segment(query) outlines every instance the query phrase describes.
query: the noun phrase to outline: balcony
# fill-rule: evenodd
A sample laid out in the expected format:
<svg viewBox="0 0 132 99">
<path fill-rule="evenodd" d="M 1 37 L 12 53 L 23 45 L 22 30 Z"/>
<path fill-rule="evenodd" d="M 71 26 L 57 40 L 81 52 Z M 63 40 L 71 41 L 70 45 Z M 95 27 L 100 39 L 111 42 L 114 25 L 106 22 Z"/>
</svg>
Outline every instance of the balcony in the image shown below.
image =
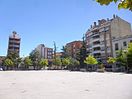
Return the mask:
<svg viewBox="0 0 132 99">
<path fill-rule="evenodd" d="M 16 48 L 14 47 L 18 48 L 21 46 L 19 45 L 9 45 L 9 47 L 13 47 Z"/>
<path fill-rule="evenodd" d="M 99 36 L 99 32 L 95 32 L 97 33 L 93 33 L 92 36 L 92 37 L 95 36 Z"/>
<path fill-rule="evenodd" d="M 91 40 L 93 41 L 92 42 L 100 41 L 100 38 L 95 38 Z"/>
<path fill-rule="evenodd" d="M 97 34 L 91 37 L 94 39 L 100 38 L 99 33 L 97 36 Z"/>
<path fill-rule="evenodd" d="M 93 48 L 100 47 L 100 44 L 96 44 L 91 47 Z"/>
<path fill-rule="evenodd" d="M 93 47 L 98 46 L 100 46 L 100 41 L 98 40 L 93 42 Z"/>
<path fill-rule="evenodd" d="M 97 31 L 98 29 L 98 27 L 93 27 L 95 28 L 91 28 L 90 31 Z"/>
<path fill-rule="evenodd" d="M 99 50 L 95 50 L 97 51 L 93 51 L 92 54 L 100 54 L 102 52 Z"/>
</svg>

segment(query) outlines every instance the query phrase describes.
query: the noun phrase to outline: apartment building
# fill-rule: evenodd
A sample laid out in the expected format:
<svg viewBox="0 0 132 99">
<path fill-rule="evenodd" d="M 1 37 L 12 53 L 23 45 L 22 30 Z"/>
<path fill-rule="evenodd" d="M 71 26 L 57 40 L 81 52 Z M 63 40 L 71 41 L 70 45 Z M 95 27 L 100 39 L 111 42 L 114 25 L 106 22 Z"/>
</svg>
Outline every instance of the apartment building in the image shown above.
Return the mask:
<svg viewBox="0 0 132 99">
<path fill-rule="evenodd" d="M 43 44 L 41 44 L 39 45 L 34 49 L 37 50 L 39 52 L 40 58 L 48 59 L 50 59 L 48 60 L 53 59 L 53 48 L 44 47 L 46 46 Z"/>
<path fill-rule="evenodd" d="M 18 32 L 13 31 L 11 35 L 9 37 L 8 49 L 7 54 L 11 53 L 12 52 L 16 52 L 18 55 L 19 57 L 20 49 L 20 41 L 21 39 L 17 33 Z"/>
<path fill-rule="evenodd" d="M 126 21 L 115 15 L 114 14 L 112 19 L 108 19 L 107 17 L 107 20 L 103 19 L 102 20 L 98 20 L 98 25 L 95 21 L 93 26 L 92 24 L 90 28 L 86 33 L 86 39 L 87 51 L 91 53 L 90 54 L 94 55 L 94 57 L 103 62 L 106 63 L 106 59 L 107 61 L 108 57 L 112 57 L 116 55 L 114 55 L 115 51 L 113 47 L 115 43 L 116 40 L 118 40 L 120 38 L 125 38 L 123 37 L 132 35 L 131 26 L 131 24 Z M 115 40 L 113 39 L 117 39 Z"/>
<path fill-rule="evenodd" d="M 66 51 L 67 55 L 72 56 L 70 57 L 76 58 L 77 53 L 79 52 L 81 47 L 82 47 L 82 41 L 72 41 L 74 42 L 67 43 L 65 47 L 66 47 Z"/>
<path fill-rule="evenodd" d="M 56 57 L 58 58 L 62 58 L 63 52 L 56 52 Z"/>
<path fill-rule="evenodd" d="M 132 43 L 132 35 L 128 35 L 123 37 L 113 39 L 112 41 L 113 45 L 113 55 L 115 58 L 118 54 L 118 50 L 124 50 L 124 52 L 127 48 L 129 43 Z"/>
</svg>

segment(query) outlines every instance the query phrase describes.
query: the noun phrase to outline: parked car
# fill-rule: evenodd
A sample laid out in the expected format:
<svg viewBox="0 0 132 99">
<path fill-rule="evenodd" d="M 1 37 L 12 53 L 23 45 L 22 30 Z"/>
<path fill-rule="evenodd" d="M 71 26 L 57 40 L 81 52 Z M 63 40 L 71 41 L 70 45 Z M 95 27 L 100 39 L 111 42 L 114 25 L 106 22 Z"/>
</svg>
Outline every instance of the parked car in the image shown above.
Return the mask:
<svg viewBox="0 0 132 99">
<path fill-rule="evenodd" d="M 3 69 L 4 68 L 0 67 L 0 71 L 3 71 Z"/>
</svg>

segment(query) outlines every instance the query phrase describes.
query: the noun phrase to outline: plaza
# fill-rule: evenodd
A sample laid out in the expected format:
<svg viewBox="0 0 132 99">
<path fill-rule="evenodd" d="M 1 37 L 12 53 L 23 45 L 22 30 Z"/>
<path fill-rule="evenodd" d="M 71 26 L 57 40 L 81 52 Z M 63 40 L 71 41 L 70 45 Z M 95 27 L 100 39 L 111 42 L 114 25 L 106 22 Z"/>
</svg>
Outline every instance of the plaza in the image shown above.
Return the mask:
<svg viewBox="0 0 132 99">
<path fill-rule="evenodd" d="M 132 99 L 132 89 L 131 85 L 132 81 L 132 75 L 130 74 L 120 73 L 104 72 L 106 73 L 90 72 L 80 72 L 60 71 L 53 71 L 44 70 L 40 71 L 0 71 L 0 99 Z"/>
</svg>

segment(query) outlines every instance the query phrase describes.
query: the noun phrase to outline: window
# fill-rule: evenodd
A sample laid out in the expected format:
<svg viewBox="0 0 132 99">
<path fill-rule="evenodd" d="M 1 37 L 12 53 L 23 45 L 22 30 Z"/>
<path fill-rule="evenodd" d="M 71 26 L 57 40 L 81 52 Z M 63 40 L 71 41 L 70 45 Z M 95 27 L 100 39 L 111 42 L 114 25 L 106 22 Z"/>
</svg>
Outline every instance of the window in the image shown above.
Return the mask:
<svg viewBox="0 0 132 99">
<path fill-rule="evenodd" d="M 101 47 L 101 51 L 104 51 L 106 49 L 103 47 Z"/>
<path fill-rule="evenodd" d="M 125 40 L 123 43 L 123 46 L 127 46 L 127 44 Z"/>
<path fill-rule="evenodd" d="M 119 50 L 118 43 L 116 43 L 115 46 L 115 50 Z"/>
</svg>

